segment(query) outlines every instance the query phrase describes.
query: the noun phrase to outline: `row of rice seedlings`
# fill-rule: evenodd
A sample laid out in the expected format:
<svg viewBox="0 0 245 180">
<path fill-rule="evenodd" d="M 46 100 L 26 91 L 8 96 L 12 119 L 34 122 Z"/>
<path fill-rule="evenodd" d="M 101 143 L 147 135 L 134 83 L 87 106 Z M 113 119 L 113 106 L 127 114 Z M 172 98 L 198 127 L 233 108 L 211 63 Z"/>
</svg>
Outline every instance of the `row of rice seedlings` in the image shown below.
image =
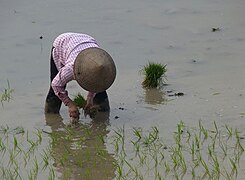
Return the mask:
<svg viewBox="0 0 245 180">
<path fill-rule="evenodd" d="M 224 173 L 225 172 L 221 173 L 221 164 L 225 165 L 229 159 L 227 155 L 236 157 L 235 158 L 235 159 L 239 159 L 241 155 L 241 154 L 244 150 L 242 148 L 237 148 L 237 144 L 239 144 L 239 142 L 236 142 L 234 138 L 230 139 L 231 138 L 233 133 L 232 134 L 231 128 L 230 128 L 226 125 L 226 129 L 219 130 L 216 123 L 214 121 L 214 124 L 215 130 L 211 131 L 205 129 L 203 125 L 199 121 L 199 136 L 200 138 L 200 133 L 203 133 L 202 145 L 195 134 L 195 139 L 192 144 L 192 155 L 194 151 L 194 153 L 196 158 L 196 162 L 195 164 L 197 167 L 202 164 L 202 166 L 205 171 L 204 175 L 210 177 L 216 177 L 216 179 L 219 179 Z M 207 153 L 209 158 L 202 155 L 207 151 Z M 228 133 L 228 136 L 224 135 Z M 239 153 L 235 152 L 239 150 Z M 241 143 L 240 142 L 241 147 L 242 147 Z M 239 163 L 238 161 L 235 163 Z M 209 136 L 206 135 L 209 134 Z M 196 151 L 194 149 L 195 147 Z M 210 159 L 208 159 L 211 158 L 211 162 Z"/>
<path fill-rule="evenodd" d="M 9 102 L 12 97 L 12 92 L 13 94 L 14 89 L 11 88 L 10 85 L 9 81 L 7 79 L 7 87 L 3 89 L 2 93 L 0 95 L 0 101 L 2 105 L 3 108 L 4 106 L 4 104 L 2 104 L 6 101 Z"/>
<path fill-rule="evenodd" d="M 52 156 L 57 167 L 62 173 L 62 179 L 71 179 L 75 176 L 81 179 L 93 179 L 96 175 L 96 171 L 100 171 L 101 173 L 100 177 L 103 179 L 109 179 L 112 175 L 113 170 L 114 166 L 113 159 L 111 155 L 109 155 L 105 148 L 105 139 L 104 135 L 100 133 L 102 131 L 98 130 L 94 131 L 87 126 L 82 124 L 78 124 L 80 125 L 75 128 L 66 127 L 62 130 L 55 131 L 50 134 L 52 139 L 51 143 L 52 149 Z M 110 164 L 112 167 L 111 169 Z"/>
<path fill-rule="evenodd" d="M 148 134 L 143 134 L 141 128 L 135 128 L 134 127 L 133 132 L 135 136 L 135 139 L 131 140 L 131 144 L 133 144 L 133 150 L 135 150 L 135 154 L 134 152 L 135 157 L 128 158 L 128 153 L 125 149 L 124 150 L 125 146 L 119 143 L 123 141 L 125 144 L 125 135 L 120 134 L 120 132 L 124 132 L 124 129 L 119 128 L 116 132 L 115 130 L 116 134 L 113 138 L 113 143 L 117 160 L 115 166 L 116 164 L 116 171 L 117 179 L 126 179 L 130 178 L 135 179 L 143 179 L 144 175 L 141 171 L 141 167 L 142 167 L 149 164 L 154 162 L 156 168 L 160 162 L 159 158 L 157 153 L 155 153 L 157 148 L 160 148 L 157 143 L 159 132 L 157 128 L 153 127 L 151 132 Z M 135 167 L 132 161 L 136 161 L 136 165 Z M 151 154 L 151 160 L 147 157 Z M 157 170 L 155 172 L 156 175 L 159 174 Z M 152 167 L 148 166 L 145 168 L 152 169 L 150 168 Z"/>
<path fill-rule="evenodd" d="M 133 128 L 132 133 L 133 138 L 131 139 L 125 136 L 125 129 L 118 129 L 113 137 L 112 145 L 114 145 L 116 162 L 116 173 L 117 179 L 143 179 L 143 177 L 147 179 L 163 179 L 167 177 L 175 177 L 176 179 L 180 179 L 184 177 L 198 178 L 220 179 L 222 178 L 233 179 L 237 177 L 239 172 L 239 160 L 244 150 L 238 130 L 233 131 L 232 129 L 225 124 L 225 127 L 218 128 L 216 122 L 214 122 L 214 130 L 206 129 L 200 120 L 198 128 L 189 128 L 181 121 L 177 126 L 177 131 L 174 135 L 174 139 L 175 143 L 171 145 L 166 145 L 160 137 L 157 127 L 153 127 L 150 132 L 146 132 L 141 128 Z"/>
<path fill-rule="evenodd" d="M 63 131 L 54 132 L 50 134 L 51 140 L 50 145 L 45 149 L 41 148 L 43 140 L 43 133 L 38 130 L 34 133 L 36 137 L 31 139 L 28 132 L 20 131 L 21 133 L 12 130 L 8 127 L 2 127 L 0 139 L 0 152 L 1 162 L 9 162 L 6 164 L 0 164 L 0 175 L 2 179 L 13 179 L 15 178 L 24 179 L 27 175 L 29 179 L 35 179 L 42 173 L 48 173 L 49 179 L 54 179 L 56 174 L 53 168 L 53 161 L 62 171 L 62 175 L 63 179 L 70 179 L 74 173 L 80 174 L 88 179 L 92 179 L 94 174 L 93 169 L 100 168 L 100 165 L 108 163 L 113 165 L 110 170 L 108 167 L 103 178 L 108 179 L 112 177 L 109 173 L 115 171 L 117 179 L 163 179 L 169 177 L 180 179 L 184 177 L 218 179 L 222 178 L 233 179 L 239 174 L 239 160 L 244 150 L 238 130 L 234 131 L 226 125 L 224 129 L 219 129 L 214 121 L 215 130 L 207 130 L 200 121 L 198 128 L 189 128 L 181 121 L 177 126 L 177 130 L 174 136 L 174 144 L 167 145 L 159 135 L 159 131 L 157 127 L 152 127 L 150 131 L 145 131 L 141 128 L 133 128 L 132 132 L 133 138 L 127 138 L 124 127 L 114 130 L 114 136 L 110 139 L 114 148 L 115 160 L 111 160 L 104 146 L 106 140 L 102 134 L 96 134 L 97 139 L 88 127 L 81 125 L 80 129 L 67 128 Z M 97 146 L 86 148 L 85 144 L 91 140 L 91 138 L 95 138 Z"/>
<path fill-rule="evenodd" d="M 52 171 L 53 167 L 51 162 L 52 160 L 50 157 L 50 152 L 48 152 L 49 146 L 45 149 L 43 147 L 43 136 L 42 131 L 37 129 L 36 131 L 30 134 L 28 131 L 24 131 L 23 127 L 19 127 L 12 129 L 7 126 L 1 126 L 0 129 L 0 179 L 37 179 L 38 175 L 41 174 L 49 173 L 50 179 L 54 179 L 54 174 L 47 172 L 46 168 L 48 167 L 48 171 Z M 44 155 L 40 155 L 41 148 L 47 153 Z"/>
</svg>

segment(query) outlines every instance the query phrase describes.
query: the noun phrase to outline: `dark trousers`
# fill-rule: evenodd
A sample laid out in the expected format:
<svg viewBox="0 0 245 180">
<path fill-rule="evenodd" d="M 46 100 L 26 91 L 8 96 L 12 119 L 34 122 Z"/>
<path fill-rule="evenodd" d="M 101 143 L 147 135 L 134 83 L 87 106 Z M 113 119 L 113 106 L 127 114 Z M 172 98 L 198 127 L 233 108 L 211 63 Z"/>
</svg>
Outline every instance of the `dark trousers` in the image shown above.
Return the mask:
<svg viewBox="0 0 245 180">
<path fill-rule="evenodd" d="M 51 51 L 50 62 L 50 86 L 47 97 L 46 96 L 45 111 L 47 113 L 59 113 L 60 108 L 61 108 L 62 101 L 56 96 L 52 87 L 51 88 L 51 83 L 52 81 L 58 73 L 58 70 L 54 62 L 52 53 L 53 47 Z M 99 105 L 99 111 L 109 111 L 110 107 L 109 106 L 108 96 L 106 91 L 104 91 L 96 94 L 93 100 L 93 102 L 95 105 Z M 66 88 L 66 86 L 63 87 Z"/>
</svg>

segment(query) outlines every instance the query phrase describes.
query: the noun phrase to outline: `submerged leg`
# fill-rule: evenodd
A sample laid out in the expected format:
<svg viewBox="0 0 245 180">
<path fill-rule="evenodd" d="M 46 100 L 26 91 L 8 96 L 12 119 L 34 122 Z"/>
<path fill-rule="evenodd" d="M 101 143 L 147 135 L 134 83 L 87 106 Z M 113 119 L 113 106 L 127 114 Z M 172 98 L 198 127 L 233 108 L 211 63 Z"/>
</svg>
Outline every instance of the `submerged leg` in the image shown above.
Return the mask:
<svg viewBox="0 0 245 180">
<path fill-rule="evenodd" d="M 99 106 L 98 111 L 103 112 L 109 111 L 110 109 L 109 103 L 108 96 L 106 91 L 99 93 L 96 94 L 93 100 L 94 105 L 98 105 Z"/>
<path fill-rule="evenodd" d="M 59 111 L 61 107 L 62 102 L 55 94 L 52 87 L 50 85 L 50 88 L 48 94 L 46 98 L 45 107 L 45 113 L 59 113 Z M 51 50 L 50 67 L 50 84 L 54 78 L 58 73 L 58 71 L 53 59 L 52 51 Z M 52 49 L 53 51 L 53 48 Z"/>
</svg>

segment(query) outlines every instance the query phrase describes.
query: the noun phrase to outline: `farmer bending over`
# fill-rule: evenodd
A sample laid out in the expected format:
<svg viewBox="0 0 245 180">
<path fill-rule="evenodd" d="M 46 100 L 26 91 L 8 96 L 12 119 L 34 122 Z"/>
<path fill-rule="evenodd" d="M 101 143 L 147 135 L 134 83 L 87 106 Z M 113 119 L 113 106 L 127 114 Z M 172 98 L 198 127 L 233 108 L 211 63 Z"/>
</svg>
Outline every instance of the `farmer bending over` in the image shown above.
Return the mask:
<svg viewBox="0 0 245 180">
<path fill-rule="evenodd" d="M 47 97 L 46 96 L 45 111 L 47 113 L 59 113 L 62 102 L 69 108 L 69 113 L 70 117 L 75 118 L 79 118 L 79 111 L 77 107 L 71 99 L 69 98 L 68 93 L 65 89 L 68 82 L 72 80 L 76 80 L 79 85 L 84 89 L 88 91 L 86 103 L 85 110 L 87 110 L 93 106 L 94 104 L 99 105 L 99 111 L 109 111 L 109 104 L 108 97 L 106 91 L 112 84 L 114 82 L 116 75 L 116 68 L 112 58 L 108 53 L 99 47 L 95 39 L 89 35 L 76 33 L 63 33 L 56 38 L 53 44 L 50 61 L 50 74 L 51 82 L 49 91 Z"/>
</svg>

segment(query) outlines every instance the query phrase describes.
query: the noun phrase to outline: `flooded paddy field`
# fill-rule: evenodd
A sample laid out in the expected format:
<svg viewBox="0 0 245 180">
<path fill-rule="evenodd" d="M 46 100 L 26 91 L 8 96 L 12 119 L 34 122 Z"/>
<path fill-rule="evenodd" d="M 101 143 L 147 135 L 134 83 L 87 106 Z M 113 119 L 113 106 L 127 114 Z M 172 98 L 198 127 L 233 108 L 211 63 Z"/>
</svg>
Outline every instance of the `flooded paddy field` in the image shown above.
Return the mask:
<svg viewBox="0 0 245 180">
<path fill-rule="evenodd" d="M 245 133 L 245 87 L 243 78 L 245 74 L 244 67 L 245 27 L 244 12 L 245 2 L 241 0 L 190 0 L 126 1 L 58 1 L 4 0 L 0 6 L 0 52 L 1 56 L 0 77 L 0 94 L 4 94 L 5 89 L 12 89 L 10 102 L 4 101 L 0 111 L 1 128 L 0 133 L 0 155 L 1 159 L 0 170 L 1 179 L 8 179 L 13 176 L 19 179 L 75 179 L 190 179 L 200 178 L 241 179 L 245 176 L 245 158 L 243 152 Z M 111 54 L 117 66 L 117 76 L 113 85 L 108 91 L 111 109 L 110 114 L 101 114 L 94 120 L 88 117 L 80 116 L 80 126 L 75 128 L 66 128 L 70 118 L 66 107 L 62 106 L 60 115 L 44 115 L 44 102 L 49 86 L 49 62 L 51 46 L 55 37 L 64 32 L 79 32 L 89 34 L 97 39 L 99 45 Z M 167 64 L 167 85 L 157 89 L 146 89 L 142 87 L 143 76 L 140 71 L 149 61 Z M 70 82 L 67 88 L 71 97 L 79 92 L 86 96 L 86 91 L 80 89 L 76 82 Z M 177 94 L 184 93 L 183 97 Z"/>
</svg>

